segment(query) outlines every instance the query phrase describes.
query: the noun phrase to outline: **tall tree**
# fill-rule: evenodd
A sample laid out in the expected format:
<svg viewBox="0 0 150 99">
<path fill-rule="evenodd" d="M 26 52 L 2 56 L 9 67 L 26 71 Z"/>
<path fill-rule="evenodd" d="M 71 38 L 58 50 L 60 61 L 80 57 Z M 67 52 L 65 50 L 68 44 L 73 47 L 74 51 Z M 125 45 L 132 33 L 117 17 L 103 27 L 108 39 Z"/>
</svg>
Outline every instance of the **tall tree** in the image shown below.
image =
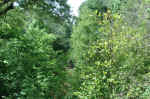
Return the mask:
<svg viewBox="0 0 150 99">
<path fill-rule="evenodd" d="M 0 84 L 3 86 L 0 90 L 0 98 L 35 98 L 39 99 L 52 98 L 57 98 L 61 96 L 63 98 L 67 97 L 68 93 L 70 92 L 69 85 L 65 85 L 67 77 L 67 73 L 65 70 L 65 66 L 67 66 L 67 57 L 66 53 L 68 49 L 69 44 L 66 38 L 68 39 L 71 31 L 71 25 L 70 19 L 71 17 L 69 13 L 69 7 L 66 3 L 66 1 L 46 0 L 41 1 L 41 0 L 26 0 L 11 1 L 7 1 L 12 3 L 16 2 L 20 6 L 6 11 L 5 8 L 7 9 L 7 5 L 2 7 L 2 12 L 6 12 L 0 15 L 0 28 L 1 26 L 0 35 L 0 47 L 1 45 L 0 54 L 0 79 L 1 77 Z M 3 4 L 5 2 L 0 2 Z"/>
<path fill-rule="evenodd" d="M 109 99 L 132 98 L 141 98 L 147 92 L 148 88 L 144 88 L 143 83 L 146 84 L 147 81 L 143 81 L 144 77 L 149 78 L 146 74 L 150 72 L 150 68 L 146 66 L 150 65 L 147 61 L 149 52 L 146 50 L 150 48 L 144 44 L 148 43 L 148 39 L 144 39 L 144 35 L 148 34 L 147 23 L 147 19 L 143 18 L 143 13 L 148 14 L 148 13 L 140 9 L 144 8 L 143 4 L 146 3 L 143 1 L 140 3 L 137 1 L 119 0 L 106 0 L 108 1 L 95 0 L 93 3 L 92 0 L 88 0 L 80 7 L 80 15 L 77 24 L 74 26 L 72 36 L 72 52 L 73 58 L 76 63 L 76 70 L 78 71 L 80 80 L 80 87 L 73 93 L 80 99 L 86 98 L 89 99 L 98 99 L 100 98 L 105 99 Z M 141 8 L 136 9 L 137 6 L 132 5 L 140 5 Z M 139 23 L 139 18 L 141 20 Z M 132 17 L 129 15 L 132 14 Z"/>
</svg>

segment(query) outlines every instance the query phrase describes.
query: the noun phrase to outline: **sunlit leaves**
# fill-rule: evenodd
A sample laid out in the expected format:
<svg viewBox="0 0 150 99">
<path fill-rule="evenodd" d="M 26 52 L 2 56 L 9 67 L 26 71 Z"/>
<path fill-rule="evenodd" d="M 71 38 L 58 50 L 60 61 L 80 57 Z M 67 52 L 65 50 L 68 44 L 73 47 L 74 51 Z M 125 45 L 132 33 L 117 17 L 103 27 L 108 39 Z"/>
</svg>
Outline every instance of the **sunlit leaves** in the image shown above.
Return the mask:
<svg viewBox="0 0 150 99">
<path fill-rule="evenodd" d="M 75 95 L 82 99 L 83 97 L 86 98 L 91 98 L 100 97 L 110 99 L 117 96 L 117 94 L 119 94 L 125 92 L 124 96 L 129 97 L 136 97 L 137 95 L 142 93 L 140 87 L 136 88 L 135 89 L 132 85 L 133 90 L 128 90 L 128 87 L 132 87 L 129 85 L 134 83 L 134 82 L 133 78 L 137 76 L 134 75 L 140 75 L 142 72 L 144 68 L 144 61 L 143 56 L 144 50 L 142 49 L 137 49 L 142 47 L 143 45 L 141 40 L 145 33 L 146 32 L 139 28 L 140 29 L 135 29 L 127 24 L 123 18 L 123 15 L 118 13 L 112 13 L 108 9 L 108 12 L 104 13 L 102 14 L 104 15 L 97 15 L 93 13 L 91 17 L 91 14 L 89 17 L 94 18 L 94 16 L 97 20 L 97 24 L 95 24 L 95 28 L 97 26 L 98 33 L 97 35 L 97 39 L 87 43 L 89 45 L 85 48 L 87 48 L 87 52 L 85 49 L 83 53 L 80 54 L 80 55 L 84 53 L 82 60 L 83 61 L 85 61 L 81 64 L 79 64 L 81 71 L 81 78 L 83 82 L 79 90 L 75 92 L 76 94 Z M 98 10 L 96 10 L 95 13 L 98 13 Z M 100 18 L 103 17 L 103 20 Z M 94 90 L 92 89 L 97 88 Z M 91 33 L 93 33 L 92 30 Z"/>
</svg>

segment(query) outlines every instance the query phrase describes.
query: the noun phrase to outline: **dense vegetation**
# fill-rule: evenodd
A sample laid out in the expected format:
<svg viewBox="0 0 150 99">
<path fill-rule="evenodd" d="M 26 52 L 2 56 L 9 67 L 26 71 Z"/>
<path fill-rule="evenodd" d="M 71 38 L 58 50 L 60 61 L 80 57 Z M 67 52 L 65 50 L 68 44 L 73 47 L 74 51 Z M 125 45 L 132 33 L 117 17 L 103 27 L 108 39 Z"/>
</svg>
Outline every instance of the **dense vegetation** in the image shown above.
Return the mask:
<svg viewBox="0 0 150 99">
<path fill-rule="evenodd" d="M 0 98 L 5 99 L 149 99 L 150 97 L 150 32 L 149 28 L 150 24 L 150 0 L 86 0 L 81 6 L 79 10 L 80 12 L 78 17 L 70 15 L 70 8 L 66 0 L 0 0 L 0 87 Z M 17 7 L 13 4 L 19 5 Z"/>
</svg>

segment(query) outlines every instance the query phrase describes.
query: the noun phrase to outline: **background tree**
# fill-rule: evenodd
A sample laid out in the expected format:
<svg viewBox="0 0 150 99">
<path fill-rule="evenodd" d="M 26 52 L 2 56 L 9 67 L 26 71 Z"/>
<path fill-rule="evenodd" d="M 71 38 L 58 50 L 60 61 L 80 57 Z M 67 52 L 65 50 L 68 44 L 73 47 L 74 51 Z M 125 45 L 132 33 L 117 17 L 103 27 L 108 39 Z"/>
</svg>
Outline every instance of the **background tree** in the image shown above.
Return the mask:
<svg viewBox="0 0 150 99">
<path fill-rule="evenodd" d="M 147 50 L 150 47 L 145 46 L 146 42 L 150 42 L 148 40 L 143 38 L 148 34 L 148 29 L 146 28 L 147 24 L 147 20 L 141 15 L 148 15 L 148 13 L 142 10 L 147 2 L 141 1 L 140 3 L 137 1 L 128 1 L 118 0 L 98 1 L 92 2 L 89 0 L 81 6 L 80 11 L 80 15 L 78 20 L 77 25 L 75 25 L 73 29 L 72 40 L 73 58 L 76 63 L 76 69 L 78 72 L 80 79 L 80 88 L 75 91 L 74 93 L 77 97 L 81 99 L 85 98 L 94 99 L 101 98 L 108 99 L 132 98 L 141 98 L 145 97 L 148 99 L 148 95 L 149 91 L 147 81 L 141 80 L 145 78 L 149 78 L 147 73 L 149 73 L 149 63 L 145 60 L 149 59 Z M 137 9 L 133 5 L 138 5 L 142 8 L 138 8 L 136 12 L 131 9 Z M 129 16 L 130 11 L 133 17 Z M 107 10 L 102 9 L 104 6 Z M 142 20 L 139 22 L 140 18 Z M 147 86 L 148 88 L 143 87 Z M 99 6 L 96 5 L 99 4 Z"/>
</svg>

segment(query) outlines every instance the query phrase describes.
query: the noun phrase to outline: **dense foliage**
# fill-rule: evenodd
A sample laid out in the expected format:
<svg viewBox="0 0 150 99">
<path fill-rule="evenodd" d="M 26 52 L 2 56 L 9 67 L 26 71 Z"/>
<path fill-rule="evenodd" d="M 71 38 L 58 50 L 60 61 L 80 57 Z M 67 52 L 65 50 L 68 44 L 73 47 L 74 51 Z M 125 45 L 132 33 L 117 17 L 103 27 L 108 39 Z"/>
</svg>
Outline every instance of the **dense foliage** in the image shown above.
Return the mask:
<svg viewBox="0 0 150 99">
<path fill-rule="evenodd" d="M 114 2 L 110 0 L 111 7 L 108 0 L 106 4 L 105 1 L 98 0 L 92 5 L 92 0 L 88 0 L 88 1 L 84 3 L 80 9 L 80 14 L 78 22 L 76 26 L 74 26 L 74 30 L 72 34 L 72 49 L 73 51 L 72 56 L 76 64 L 76 71 L 78 72 L 80 79 L 80 87 L 73 93 L 80 99 L 133 99 L 131 98 L 138 99 L 148 99 L 150 94 L 149 89 L 150 83 L 149 85 L 149 80 L 144 78 L 149 78 L 149 70 L 150 72 L 149 63 L 149 44 L 148 46 L 149 39 L 147 38 L 149 34 L 147 26 L 149 24 L 147 19 L 144 17 L 148 17 L 148 13 L 145 8 L 143 12 L 143 8 L 148 2 L 141 2 L 140 6 L 134 13 L 133 10 L 134 9 L 129 7 L 135 7 L 139 6 L 139 2 L 129 1 L 125 3 L 122 1 Z M 143 17 L 142 14 L 147 15 L 147 16 Z M 132 12 L 132 16 L 128 13 Z M 101 4 L 101 7 L 97 6 Z"/>
<path fill-rule="evenodd" d="M 0 16 L 0 46 L 1 46 L 0 53 L 0 84 L 2 87 L 0 90 L 0 94 L 1 98 L 10 99 L 20 99 L 18 98 L 25 99 L 34 99 L 57 98 L 61 96 L 64 98 L 69 94 L 70 88 L 67 82 L 68 82 L 67 78 L 69 78 L 65 69 L 68 64 L 67 54 L 69 46 L 68 40 L 71 30 L 71 25 L 70 16 L 68 12 L 69 8 L 64 7 L 64 11 L 61 13 L 62 9 L 58 9 L 57 11 L 51 12 L 46 12 L 52 8 L 39 9 L 45 6 L 43 5 L 38 5 L 39 7 L 31 7 L 34 6 L 38 6 L 35 4 L 30 7 L 30 10 L 21 6 L 15 8 Z M 62 14 L 66 14 L 63 16 L 56 15 L 56 13 Z M 66 3 L 64 2 L 57 2 L 60 3 Z M 66 4 L 63 5 L 66 6 Z M 57 5 L 52 5 L 55 6 Z"/>
<path fill-rule="evenodd" d="M 0 98 L 5 99 L 150 99 L 150 51 L 149 38 L 150 36 L 149 32 L 150 2 L 149 0 L 86 0 L 81 6 L 79 10 L 79 17 L 70 16 L 70 9 L 67 0 L 0 0 L 0 86 L 1 84 L 0 93 Z M 18 4 L 18 6 L 14 6 L 14 2 Z"/>
</svg>

